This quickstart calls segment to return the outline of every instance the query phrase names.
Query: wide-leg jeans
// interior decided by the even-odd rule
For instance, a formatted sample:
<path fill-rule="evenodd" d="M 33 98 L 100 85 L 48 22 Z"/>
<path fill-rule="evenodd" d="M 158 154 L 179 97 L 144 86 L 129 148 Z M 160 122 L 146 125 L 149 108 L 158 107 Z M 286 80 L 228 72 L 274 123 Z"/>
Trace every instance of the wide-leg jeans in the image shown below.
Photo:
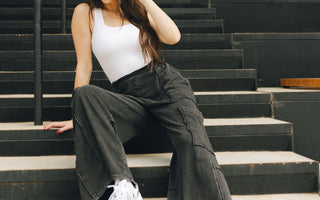
<path fill-rule="evenodd" d="M 167 63 L 153 65 L 153 70 L 146 66 L 118 80 L 112 84 L 112 92 L 94 85 L 84 85 L 73 90 L 71 103 L 74 129 L 76 164 L 76 172 L 78 176 L 81 200 L 98 200 L 104 193 L 111 182 L 116 179 L 123 179 L 134 180 L 127 163 L 123 144 L 140 133 L 147 127 L 153 124 L 160 124 L 170 139 L 174 148 L 169 171 L 169 177 L 168 200 L 231 200 L 231 195 L 222 170 L 218 163 L 213 149 L 209 141 L 203 122 L 203 117 L 199 109 L 189 81 L 181 75 L 177 69 Z"/>

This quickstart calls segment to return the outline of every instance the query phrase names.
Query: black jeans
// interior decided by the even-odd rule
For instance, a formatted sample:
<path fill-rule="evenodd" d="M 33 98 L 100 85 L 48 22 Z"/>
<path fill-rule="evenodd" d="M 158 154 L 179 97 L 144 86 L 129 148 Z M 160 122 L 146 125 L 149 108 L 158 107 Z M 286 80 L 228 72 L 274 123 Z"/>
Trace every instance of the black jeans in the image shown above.
<path fill-rule="evenodd" d="M 173 144 L 174 150 L 170 166 L 168 196 L 168 200 L 230 200 L 231 196 L 222 170 L 218 164 L 212 147 L 210 143 L 204 126 L 202 113 L 198 110 L 198 106 L 188 80 L 180 75 L 177 69 L 166 63 L 154 65 L 152 72 L 147 66 L 120 79 L 112 84 L 112 92 L 93 85 L 86 85 L 77 88 L 73 91 L 71 103 L 75 138 L 76 170 L 78 176 L 81 200 L 99 199 L 113 180 L 125 178 L 133 181 L 133 177 L 128 167 L 124 148 L 122 144 L 140 133 L 146 124 L 160 123 Z"/>

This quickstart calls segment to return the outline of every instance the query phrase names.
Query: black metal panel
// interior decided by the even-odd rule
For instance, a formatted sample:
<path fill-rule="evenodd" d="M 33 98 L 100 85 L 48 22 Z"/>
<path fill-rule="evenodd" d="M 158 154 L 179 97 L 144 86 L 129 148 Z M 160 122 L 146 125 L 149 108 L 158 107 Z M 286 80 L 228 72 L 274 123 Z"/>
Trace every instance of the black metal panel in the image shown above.
<path fill-rule="evenodd" d="M 225 32 L 237 32 L 235 33 L 248 32 L 319 32 L 320 28 L 318 20 L 320 17 L 320 2 L 312 0 L 292 1 L 272 0 L 274 1 L 248 0 L 235 1 L 233 0 L 214 0 L 212 7 L 217 8 L 217 18 L 225 20 Z"/>
<path fill-rule="evenodd" d="M 320 149 L 319 147 L 320 135 L 318 131 L 320 128 L 319 120 L 320 118 L 320 101 L 316 100 L 294 101 L 279 101 L 275 99 L 274 107 L 275 111 L 275 118 L 288 121 L 293 122 L 294 127 L 293 142 L 293 150 L 298 153 L 311 158 L 315 160 L 320 161 Z"/>
<path fill-rule="evenodd" d="M 244 49 L 244 58 L 247 66 L 250 66 L 257 69 L 258 75 L 258 85 L 261 87 L 267 87 L 280 86 L 280 78 L 316 78 L 320 77 L 320 69 L 317 64 L 320 63 L 319 51 L 320 51 L 320 33 L 297 33 L 279 34 L 275 33 L 271 34 L 251 34 L 234 34 L 233 38 L 234 40 L 234 48 Z"/>

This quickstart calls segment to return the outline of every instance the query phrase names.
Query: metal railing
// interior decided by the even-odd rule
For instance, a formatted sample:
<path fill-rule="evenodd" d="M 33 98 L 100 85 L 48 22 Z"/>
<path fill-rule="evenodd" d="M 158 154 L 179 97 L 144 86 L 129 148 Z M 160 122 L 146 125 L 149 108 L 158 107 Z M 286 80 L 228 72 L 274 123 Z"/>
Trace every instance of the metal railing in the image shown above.
<path fill-rule="evenodd" d="M 43 87 L 42 58 L 42 31 L 41 16 L 42 4 L 42 0 L 34 0 L 34 125 L 42 125 L 43 123 Z M 66 33 L 67 31 L 67 9 L 66 0 L 61 0 L 61 33 Z"/>
<path fill-rule="evenodd" d="M 42 125 L 43 123 L 42 114 L 43 100 L 42 96 L 43 92 L 42 83 L 42 45 L 41 14 L 42 0 L 34 0 L 34 66 L 35 64 L 34 71 L 34 125 Z"/>
<path fill-rule="evenodd" d="M 66 28 L 67 30 L 67 20 L 66 22 L 67 14 L 67 9 L 66 0 L 61 0 L 61 33 L 65 34 L 67 32 Z"/>

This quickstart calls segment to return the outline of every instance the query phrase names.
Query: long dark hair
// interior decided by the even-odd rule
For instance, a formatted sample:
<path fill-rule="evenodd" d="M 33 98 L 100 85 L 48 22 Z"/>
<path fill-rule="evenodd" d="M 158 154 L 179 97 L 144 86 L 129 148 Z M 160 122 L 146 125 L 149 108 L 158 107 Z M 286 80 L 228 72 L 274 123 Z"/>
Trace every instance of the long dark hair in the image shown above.
<path fill-rule="evenodd" d="M 163 58 L 160 58 L 158 51 L 162 50 L 159 38 L 154 30 L 151 26 L 149 20 L 147 16 L 147 12 L 144 6 L 137 0 L 118 0 L 118 9 L 120 13 L 121 19 L 126 19 L 140 30 L 139 41 L 142 48 L 143 55 L 145 62 L 149 54 L 151 59 L 151 63 L 150 67 L 152 68 L 155 63 L 162 63 L 164 62 Z M 88 3 L 90 7 L 90 12 L 89 16 L 92 17 L 92 12 L 94 8 L 104 8 L 104 5 L 101 0 L 88 0 L 87 4 Z"/>

